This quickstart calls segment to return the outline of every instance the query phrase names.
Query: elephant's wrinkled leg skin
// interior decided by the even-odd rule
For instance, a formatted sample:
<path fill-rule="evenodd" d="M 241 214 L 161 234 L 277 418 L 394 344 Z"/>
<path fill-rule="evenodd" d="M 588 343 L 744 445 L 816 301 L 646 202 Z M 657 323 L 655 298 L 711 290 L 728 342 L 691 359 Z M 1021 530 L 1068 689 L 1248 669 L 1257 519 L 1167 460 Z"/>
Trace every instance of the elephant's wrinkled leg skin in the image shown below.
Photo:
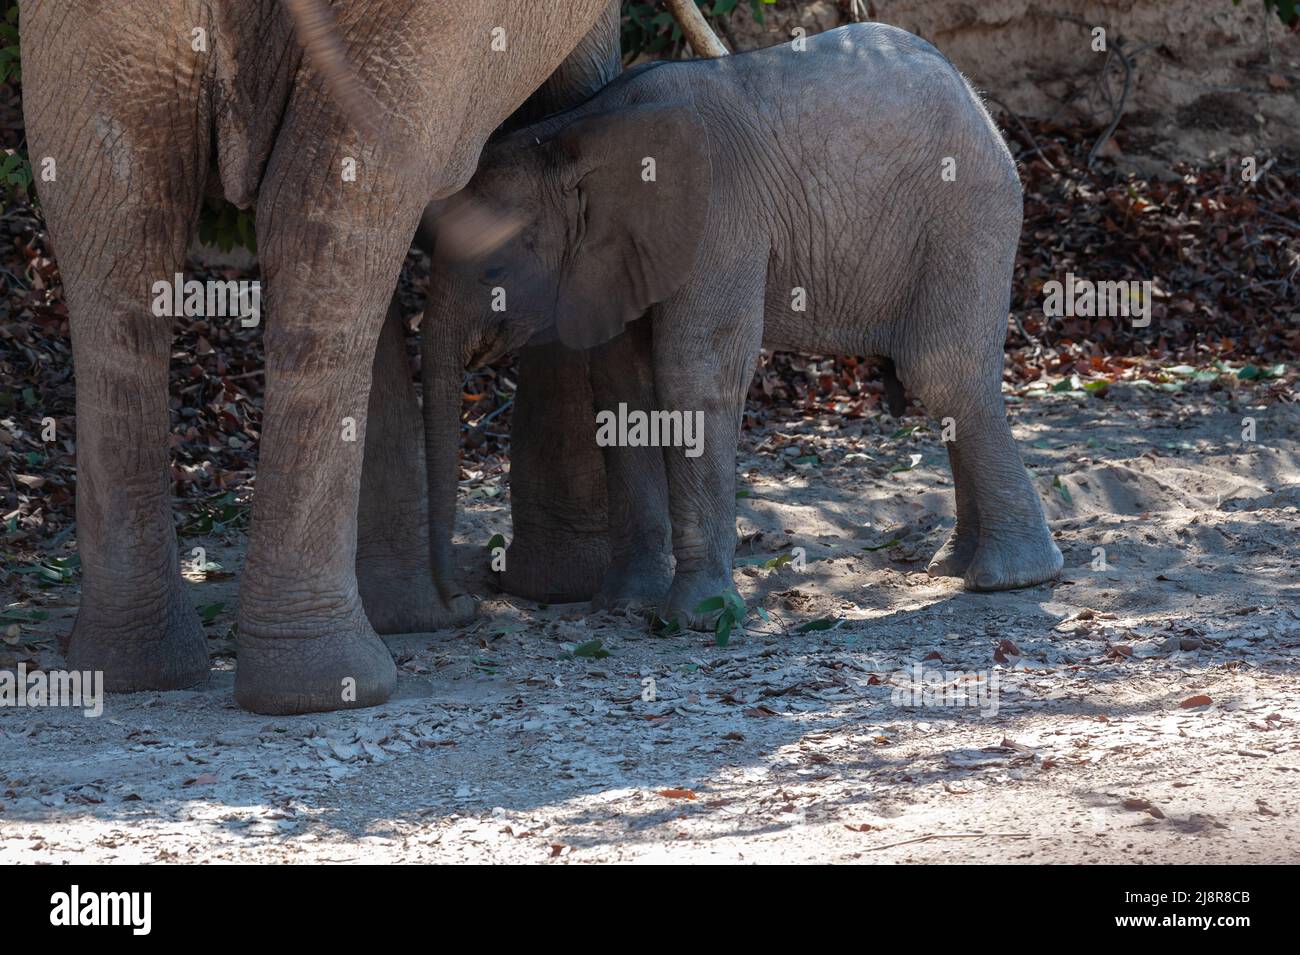
<path fill-rule="evenodd" d="M 675 573 L 659 615 L 698 630 L 713 629 L 718 613 L 695 611 L 701 602 L 734 589 L 733 567 L 736 539 L 735 473 L 737 444 L 745 395 L 754 372 L 762 335 L 762 273 L 727 286 L 724 293 L 697 292 L 695 298 L 685 292 L 655 313 L 655 386 L 662 409 L 687 413 L 703 412 L 703 443 L 698 456 L 688 456 L 685 448 L 673 447 L 666 450 Z M 723 307 L 728 313 L 725 321 L 693 322 L 680 316 Z M 691 335 L 693 328 L 703 329 L 701 334 Z"/>
<path fill-rule="evenodd" d="M 360 163 L 371 176 L 365 187 L 346 182 L 303 143 L 320 138 L 308 103 L 298 112 L 292 108 L 269 164 L 261 192 L 257 225 L 268 309 L 266 402 L 251 537 L 241 588 L 236 699 L 245 709 L 277 715 L 376 705 L 388 699 L 396 685 L 395 663 L 364 614 L 356 576 L 357 512 L 372 364 L 381 327 L 409 240 L 415 230 L 426 193 L 404 178 L 423 171 L 396 168 L 360 148 Z"/>
<path fill-rule="evenodd" d="M 517 398 L 513 416 L 510 482 L 513 534 L 501 583 L 507 592 L 542 602 L 559 603 L 592 599 L 609 564 L 605 464 L 595 440 L 595 412 L 587 371 L 588 356 L 554 344 L 524 349 L 520 354 Z"/>
<path fill-rule="evenodd" d="M 109 691 L 165 690 L 191 686 L 206 680 L 210 661 L 200 621 L 184 591 L 170 506 L 168 377 L 173 319 L 154 315 L 152 284 L 183 270 L 186 249 L 196 221 L 208 145 L 207 101 L 191 62 L 169 63 L 152 47 L 139 60 L 159 71 L 159 89 L 175 88 L 145 120 L 126 92 L 106 91 L 83 65 L 87 55 L 75 31 L 59 31 L 57 22 L 34 17 L 24 28 L 24 42 L 46 52 L 27 65 L 26 113 L 31 155 L 57 161 L 58 181 L 39 183 L 40 197 L 62 273 L 69 310 L 76 382 L 77 485 L 76 490 L 77 541 L 82 573 L 81 601 L 67 646 L 68 667 L 100 672 Z M 98 104 L 95 125 L 69 112 L 85 100 Z"/>
<path fill-rule="evenodd" d="M 975 556 L 979 541 L 979 519 L 973 487 L 974 480 L 965 467 L 958 444 L 955 440 L 949 442 L 947 446 L 956 497 L 956 524 L 947 541 L 936 553 L 926 569 L 931 577 L 963 577 Z"/>
<path fill-rule="evenodd" d="M 663 451 L 655 447 L 629 448 L 615 446 L 605 448 L 611 563 L 592 602 L 594 609 L 635 610 L 658 607 L 671 584 L 673 572 L 667 482 Z M 620 403 L 630 410 L 651 411 L 657 409 L 652 362 L 652 329 L 648 318 L 633 323 L 622 336 L 592 352 L 591 379 L 597 410 L 616 412 Z"/>
<path fill-rule="evenodd" d="M 1064 562 L 1047 526 L 1040 501 L 1024 467 L 1006 418 L 1001 395 L 990 385 L 972 383 L 969 390 L 950 386 L 940 389 L 923 385 L 916 390 L 938 417 L 953 416 L 958 450 L 956 481 L 967 486 L 974 499 L 973 508 L 979 527 L 975 549 L 961 573 L 967 590 L 994 591 L 1032 586 L 1058 577 Z M 964 530 L 959 496 L 959 529 Z M 959 569 L 955 561 L 950 564 L 955 572 Z"/>
<path fill-rule="evenodd" d="M 426 482 L 422 422 L 407 362 L 400 310 L 394 300 L 385 319 L 373 366 L 359 507 L 356 572 L 361 601 L 371 625 L 379 634 L 423 632 L 462 625 L 475 617 L 478 604 L 468 595 L 460 594 L 444 602 L 434 581 L 429 555 Z"/>

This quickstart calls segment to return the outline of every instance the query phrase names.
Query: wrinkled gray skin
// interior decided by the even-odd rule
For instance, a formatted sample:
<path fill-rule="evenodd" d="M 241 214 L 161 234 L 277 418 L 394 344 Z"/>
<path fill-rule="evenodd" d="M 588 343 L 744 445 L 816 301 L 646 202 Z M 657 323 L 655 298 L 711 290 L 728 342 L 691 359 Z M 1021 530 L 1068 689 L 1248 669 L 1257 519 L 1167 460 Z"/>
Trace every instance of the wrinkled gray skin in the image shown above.
<path fill-rule="evenodd" d="M 515 593 L 552 602 L 590 596 L 610 562 L 606 534 L 606 478 L 604 461 L 596 444 L 588 353 L 556 345 L 521 350 L 511 444 L 512 513 L 515 527 L 504 584 Z M 419 632 L 463 624 L 475 614 L 476 602 L 459 587 L 445 547 L 431 568 L 426 505 L 424 446 L 459 446 L 459 414 L 440 415 L 428 441 L 422 440 L 424 425 L 411 383 L 395 297 L 376 353 L 358 520 L 358 583 L 367 614 L 378 633 Z M 560 67 L 501 127 L 506 132 L 585 101 L 620 73 L 619 0 L 609 0 L 604 13 Z M 444 348 L 460 355 L 459 322 L 435 319 L 424 322 L 424 389 L 436 405 L 458 408 L 465 361 L 445 359 Z M 431 206 L 414 243 L 431 255 L 437 204 Z M 456 501 L 455 472 L 450 483 L 437 489 L 434 499 Z M 432 301 L 443 298 L 436 269 L 428 295 Z M 666 477 L 658 519 L 667 527 Z M 608 353 L 601 369 L 629 363 Z M 605 353 L 623 348 L 616 342 Z"/>
<path fill-rule="evenodd" d="M 209 669 L 204 635 L 183 590 L 169 500 L 167 383 L 172 321 L 152 315 L 151 283 L 180 271 L 209 185 L 243 208 L 257 200 L 257 236 L 264 288 L 266 395 L 254 516 L 240 596 L 237 701 L 256 712 L 288 713 L 371 705 L 387 699 L 397 679 L 393 661 L 364 614 L 357 579 L 357 506 L 375 347 L 402 261 L 426 203 L 461 189 L 491 132 L 552 74 L 608 6 L 608 0 L 571 0 L 563 4 L 356 0 L 336 7 L 341 48 L 369 92 L 370 123 L 348 122 L 320 47 L 307 58 L 293 36 L 285 6 L 270 0 L 22 0 L 24 107 L 31 157 L 56 159 L 57 181 L 37 183 L 70 309 L 77 391 L 78 537 L 83 573 L 82 601 L 66 655 L 72 668 L 102 670 L 109 690 L 166 689 L 200 683 Z M 490 49 L 494 27 L 506 30 L 508 52 Z M 342 180 L 346 157 L 357 159 L 357 181 Z M 347 417 L 357 422 L 357 441 L 341 440 Z M 205 30 L 207 52 L 191 49 L 195 29 Z M 463 608 L 430 606 L 429 611 L 457 615 Z"/>
<path fill-rule="evenodd" d="M 550 603 L 590 599 L 606 579 L 620 593 L 661 594 L 671 578 L 666 482 L 661 456 L 654 455 L 634 466 L 634 452 L 596 447 L 594 410 L 624 401 L 640 405 L 654 403 L 647 340 L 642 336 L 625 336 L 589 353 L 551 344 L 521 349 L 511 440 L 511 504 L 513 531 L 501 585 L 511 593 Z M 468 351 L 477 335 L 456 311 L 455 276 L 435 266 L 429 281 L 430 312 L 422 327 L 425 404 L 440 411 L 428 418 L 425 446 L 446 451 L 460 447 L 459 394 Z M 614 78 L 621 69 L 619 50 L 619 5 L 617 0 L 551 79 L 505 124 L 504 133 L 584 101 Z M 448 529 L 454 522 L 457 471 L 454 466 L 436 469 L 429 495 L 435 525 Z M 380 520 L 395 520 L 385 501 L 406 499 L 417 484 L 407 479 L 407 470 L 387 470 L 386 492 L 362 499 L 363 538 L 368 508 L 378 512 Z M 450 532 L 435 536 L 433 579 L 438 580 L 444 603 L 464 601 L 451 563 Z M 399 457 L 414 447 L 408 434 L 395 432 L 388 443 Z M 383 601 L 390 606 L 410 599 L 411 588 L 390 588 Z M 654 551 L 619 549 L 619 541 L 659 541 Z M 423 229 L 418 244 L 432 253 L 432 232 Z M 409 538 L 427 529 L 402 517 Z M 634 503 L 628 487 L 635 473 L 641 494 Z M 366 479 L 372 473 L 368 449 Z M 611 520 L 617 533 L 607 534 Z"/>
<path fill-rule="evenodd" d="M 959 516 L 951 537 L 929 565 L 931 574 L 961 577 L 975 591 L 1022 587 L 1054 578 L 1063 564 L 1007 426 L 1000 390 L 1003 346 L 1022 202 L 1015 165 L 982 105 L 956 70 L 929 43 L 898 29 L 863 23 L 815 36 L 802 53 L 789 45 L 723 59 L 652 65 L 624 76 L 582 107 L 531 126 L 489 147 L 465 195 L 524 223 L 518 235 L 478 262 L 445 268 L 447 288 L 430 315 L 472 315 L 460 358 L 470 360 L 551 336 L 577 348 L 598 345 L 628 328 L 651 343 L 654 392 L 662 409 L 705 412 L 704 454 L 690 459 L 679 448 L 665 450 L 675 570 L 660 613 L 707 627 L 711 616 L 692 612 L 700 602 L 733 587 L 735 450 L 743 402 L 760 347 L 892 358 L 901 382 L 939 419 L 953 418 L 956 438 L 949 446 Z M 455 465 L 446 451 L 430 458 L 431 487 Z M 488 308 L 494 286 L 508 290 L 504 314 Z M 657 181 L 642 180 L 643 157 L 656 160 Z M 807 311 L 792 310 L 795 288 L 806 289 Z M 942 178 L 945 157 L 955 160 L 955 182 Z"/>

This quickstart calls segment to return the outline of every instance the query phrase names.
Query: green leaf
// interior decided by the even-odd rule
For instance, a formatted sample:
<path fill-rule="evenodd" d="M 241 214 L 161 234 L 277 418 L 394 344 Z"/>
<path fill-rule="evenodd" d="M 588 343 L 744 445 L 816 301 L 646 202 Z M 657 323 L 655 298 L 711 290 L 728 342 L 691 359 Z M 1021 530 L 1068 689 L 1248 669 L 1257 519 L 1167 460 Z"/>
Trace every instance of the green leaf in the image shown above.
<path fill-rule="evenodd" d="M 33 610 L 25 614 L 20 611 L 11 611 L 0 614 L 0 623 L 31 623 L 40 622 L 48 619 L 49 615 L 47 611 Z"/>
<path fill-rule="evenodd" d="M 867 545 L 863 547 L 864 550 L 872 552 L 890 548 L 900 543 L 900 538 L 895 536 L 882 543 L 871 545 Z"/>
<path fill-rule="evenodd" d="M 795 628 L 796 633 L 805 633 L 830 630 L 840 622 L 835 618 L 825 617 L 820 617 L 809 621 Z"/>
<path fill-rule="evenodd" d="M 670 636 L 682 632 L 682 625 L 680 619 L 676 617 L 669 619 L 663 618 L 656 614 L 651 618 L 651 632 L 659 636 Z"/>
<path fill-rule="evenodd" d="M 728 645 L 731 633 L 734 627 L 737 622 L 733 613 L 729 611 L 724 611 L 719 617 L 715 625 L 715 642 L 718 647 L 725 647 Z"/>
<path fill-rule="evenodd" d="M 1097 379 L 1084 383 L 1083 387 L 1085 391 L 1099 395 L 1105 394 L 1109 387 L 1110 383 L 1104 380 Z"/>
<path fill-rule="evenodd" d="M 578 645 L 573 651 L 573 657 L 595 658 L 598 659 L 607 657 L 611 655 L 610 651 L 604 649 L 602 643 L 602 639 L 595 639 Z"/>
<path fill-rule="evenodd" d="M 1072 497 L 1069 490 L 1061 481 L 1059 476 L 1055 476 L 1053 481 L 1052 486 L 1060 495 L 1064 499 L 1066 503 L 1072 503 Z"/>
<path fill-rule="evenodd" d="M 917 431 L 917 427 L 913 426 L 911 427 L 901 428 L 894 432 L 890 439 L 896 440 L 910 435 Z"/>
<path fill-rule="evenodd" d="M 224 610 L 225 605 L 222 601 L 199 606 L 197 609 L 203 623 L 208 624 L 212 623 L 220 613 Z"/>
<path fill-rule="evenodd" d="M 486 544 L 486 547 L 489 551 L 494 550 L 499 547 L 506 547 L 506 542 L 504 536 L 498 533 L 493 535 Z"/>
<path fill-rule="evenodd" d="M 814 454 L 800 456 L 795 458 L 792 463 L 796 465 L 816 465 L 820 464 L 818 455 Z"/>
<path fill-rule="evenodd" d="M 693 610 L 694 613 L 699 614 L 711 613 L 717 611 L 722 610 L 726 604 L 723 596 L 719 595 L 713 597 L 707 598 L 699 603 Z"/>

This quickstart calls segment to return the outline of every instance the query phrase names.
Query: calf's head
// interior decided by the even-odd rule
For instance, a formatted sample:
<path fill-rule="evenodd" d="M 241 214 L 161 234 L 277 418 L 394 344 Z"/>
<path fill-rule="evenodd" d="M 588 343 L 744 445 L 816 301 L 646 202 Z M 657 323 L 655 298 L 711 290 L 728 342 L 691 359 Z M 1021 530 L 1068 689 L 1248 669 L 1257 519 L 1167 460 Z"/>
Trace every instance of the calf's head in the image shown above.
<path fill-rule="evenodd" d="M 680 288 L 697 265 L 709 205 L 711 174 L 706 132 L 694 111 L 686 107 L 634 106 L 566 121 L 551 119 L 490 144 L 470 185 L 441 208 L 436 243 L 440 264 L 459 273 L 458 293 L 478 300 L 457 302 L 451 310 L 478 321 L 483 343 L 477 357 L 557 338 L 572 348 L 592 347 L 617 336 L 625 325 Z"/>

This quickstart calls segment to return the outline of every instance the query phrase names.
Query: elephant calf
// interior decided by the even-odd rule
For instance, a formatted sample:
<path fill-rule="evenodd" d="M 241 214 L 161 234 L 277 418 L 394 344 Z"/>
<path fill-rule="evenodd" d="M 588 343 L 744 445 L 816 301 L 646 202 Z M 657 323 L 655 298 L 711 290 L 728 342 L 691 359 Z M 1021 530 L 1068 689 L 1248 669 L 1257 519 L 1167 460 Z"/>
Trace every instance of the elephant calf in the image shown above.
<path fill-rule="evenodd" d="M 890 357 L 902 382 L 956 432 L 948 447 L 956 491 L 957 526 L 928 568 L 933 575 L 961 576 L 972 590 L 1024 587 L 1054 578 L 1063 564 L 1006 422 L 1000 387 L 1012 271 L 1021 223 L 1021 190 L 1013 160 L 979 100 L 953 66 L 927 42 L 898 29 L 862 23 L 782 46 L 721 59 L 652 64 L 624 75 L 583 106 L 525 128 L 490 145 L 460 204 L 491 207 L 519 230 L 487 253 L 460 264 L 434 309 L 440 321 L 468 321 L 458 362 L 555 337 L 574 348 L 600 345 L 649 312 L 654 389 L 660 408 L 703 417 L 703 451 L 664 450 L 668 481 L 674 573 L 660 613 L 706 626 L 692 608 L 733 586 L 735 449 L 744 399 L 760 348 Z"/>

